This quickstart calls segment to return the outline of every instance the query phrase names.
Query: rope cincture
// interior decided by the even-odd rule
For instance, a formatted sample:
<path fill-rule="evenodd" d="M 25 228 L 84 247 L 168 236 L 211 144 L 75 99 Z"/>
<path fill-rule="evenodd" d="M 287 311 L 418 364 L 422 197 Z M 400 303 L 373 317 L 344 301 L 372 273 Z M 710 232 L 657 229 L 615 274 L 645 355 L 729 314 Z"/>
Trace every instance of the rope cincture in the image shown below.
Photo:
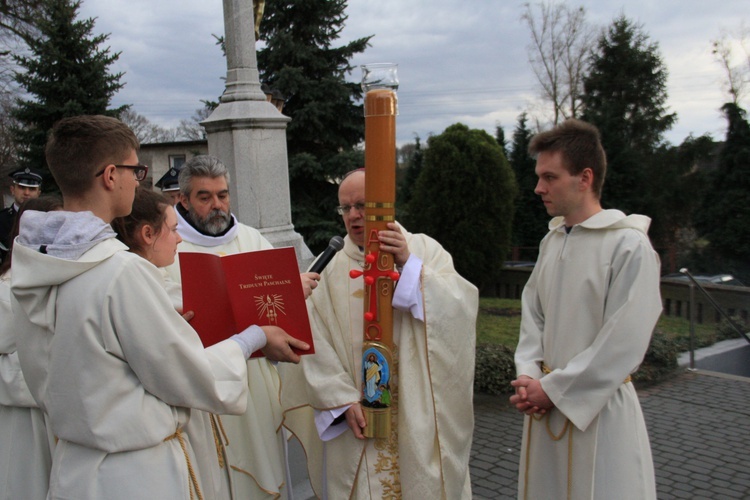
<path fill-rule="evenodd" d="M 564 427 L 557 436 L 551 428 L 550 421 L 550 416 L 551 410 L 543 415 L 538 415 L 534 414 L 530 415 L 526 446 L 526 462 L 524 482 L 524 499 L 528 499 L 529 468 L 530 462 L 530 449 L 532 425 L 534 420 L 539 421 L 546 418 L 545 425 L 548 436 L 555 442 L 560 441 L 567 433 L 568 437 L 568 453 L 566 498 L 569 500 L 571 497 L 573 465 L 573 427 L 571 422 L 566 416 Z M 542 370 L 545 375 L 553 371 L 546 365 L 542 363 Z M 623 382 L 625 384 L 632 381 L 632 377 L 628 375 Z"/>
<path fill-rule="evenodd" d="M 173 439 L 177 439 L 184 454 L 186 460 L 189 476 L 189 483 L 190 499 L 193 500 L 197 497 L 198 500 L 204 500 L 200 487 L 197 476 L 191 462 L 187 447 L 183 435 L 182 431 L 179 427 L 175 432 L 175 433 L 167 437 L 162 441 L 166 442 Z"/>
<path fill-rule="evenodd" d="M 209 416 L 216 448 L 218 464 L 222 470 L 225 466 L 224 455 L 223 451 L 225 447 L 229 445 L 229 440 L 222 423 L 221 416 L 214 414 L 210 414 Z"/>

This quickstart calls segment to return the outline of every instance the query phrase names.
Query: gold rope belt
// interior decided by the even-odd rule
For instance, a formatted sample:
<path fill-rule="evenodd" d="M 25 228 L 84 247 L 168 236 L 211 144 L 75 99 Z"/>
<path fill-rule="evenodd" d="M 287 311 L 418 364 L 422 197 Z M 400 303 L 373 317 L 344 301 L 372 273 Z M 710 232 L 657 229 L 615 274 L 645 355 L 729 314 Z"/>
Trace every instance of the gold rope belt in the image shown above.
<path fill-rule="evenodd" d="M 549 374 L 553 371 L 547 365 L 543 363 L 542 366 L 542 370 L 544 374 Z M 628 383 L 632 381 L 632 378 L 629 374 L 624 380 L 623 382 L 624 384 Z"/>
<path fill-rule="evenodd" d="M 229 443 L 228 437 L 224 429 L 220 416 L 215 414 L 209 414 L 210 421 L 214 438 L 219 466 L 222 470 L 225 466 L 223 450 Z"/>
<path fill-rule="evenodd" d="M 177 439 L 183 452 L 187 465 L 189 476 L 189 483 L 188 483 L 190 494 L 190 499 L 193 500 L 196 495 L 198 500 L 203 500 L 203 496 L 200 487 L 195 471 L 192 465 L 187 447 L 183 435 L 182 431 L 179 427 L 175 432 L 175 433 L 167 437 L 162 441 L 166 442 L 173 439 Z"/>
<path fill-rule="evenodd" d="M 539 421 L 545 418 L 545 426 L 548 436 L 555 442 L 560 441 L 567 433 L 568 437 L 567 491 L 566 499 L 571 499 L 573 448 L 573 427 L 570 420 L 566 417 L 564 426 L 559 434 L 555 434 L 550 425 L 549 411 L 543 415 L 538 415 L 534 414 L 530 415 L 526 446 L 526 462 L 524 482 L 524 499 L 528 498 L 529 469 L 530 461 L 530 449 L 532 425 L 535 420 Z M 553 372 L 546 364 L 542 364 L 542 370 L 545 375 Z M 632 381 L 632 377 L 628 375 L 623 382 L 625 384 Z"/>

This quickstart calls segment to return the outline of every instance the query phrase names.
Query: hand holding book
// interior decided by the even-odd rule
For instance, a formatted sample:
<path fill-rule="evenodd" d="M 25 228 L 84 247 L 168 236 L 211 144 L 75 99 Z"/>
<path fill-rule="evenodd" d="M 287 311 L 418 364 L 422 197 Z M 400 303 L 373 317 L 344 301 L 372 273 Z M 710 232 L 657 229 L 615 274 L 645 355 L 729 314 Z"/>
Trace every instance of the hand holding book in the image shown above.
<path fill-rule="evenodd" d="M 206 347 L 227 338 L 252 325 L 258 325 L 263 329 L 267 339 L 266 346 L 254 353 L 253 357 L 265 355 L 271 360 L 299 362 L 299 355 L 314 353 L 312 338 L 301 280 L 293 248 L 287 247 L 221 256 L 201 253 L 180 253 L 180 261 L 184 310 L 196 312 L 191 322 Z"/>
<path fill-rule="evenodd" d="M 266 345 L 261 349 L 267 359 L 273 361 L 299 363 L 300 357 L 293 349 L 302 351 L 306 351 L 310 349 L 310 345 L 300 340 L 293 337 L 280 328 L 272 325 L 261 326 L 261 328 L 266 335 L 267 341 Z"/>

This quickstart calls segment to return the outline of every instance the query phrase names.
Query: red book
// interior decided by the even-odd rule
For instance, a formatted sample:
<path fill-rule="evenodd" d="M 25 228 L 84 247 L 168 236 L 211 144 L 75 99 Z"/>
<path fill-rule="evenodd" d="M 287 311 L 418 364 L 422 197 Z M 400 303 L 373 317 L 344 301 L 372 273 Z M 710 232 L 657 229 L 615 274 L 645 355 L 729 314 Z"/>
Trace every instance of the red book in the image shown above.
<path fill-rule="evenodd" d="M 194 311 L 195 315 L 190 324 L 198 333 L 205 347 L 212 345 L 242 331 L 252 324 L 278 326 L 294 337 L 307 343 L 312 347 L 307 351 L 294 351 L 301 355 L 314 353 L 313 341 L 295 252 L 292 247 L 280 248 L 220 256 L 215 254 L 186 252 L 179 255 L 184 311 Z M 252 357 L 263 356 L 261 351 L 256 351 Z"/>

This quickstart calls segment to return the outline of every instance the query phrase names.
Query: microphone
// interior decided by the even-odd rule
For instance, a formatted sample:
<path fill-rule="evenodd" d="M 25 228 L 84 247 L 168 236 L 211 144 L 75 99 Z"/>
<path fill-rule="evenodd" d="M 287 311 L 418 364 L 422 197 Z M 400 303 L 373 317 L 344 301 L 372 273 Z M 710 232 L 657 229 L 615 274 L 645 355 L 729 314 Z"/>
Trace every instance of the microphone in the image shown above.
<path fill-rule="evenodd" d="M 330 239 L 328 247 L 322 252 L 309 268 L 308 272 L 312 272 L 320 274 L 336 253 L 344 247 L 344 241 L 342 237 L 338 236 L 335 236 Z"/>

